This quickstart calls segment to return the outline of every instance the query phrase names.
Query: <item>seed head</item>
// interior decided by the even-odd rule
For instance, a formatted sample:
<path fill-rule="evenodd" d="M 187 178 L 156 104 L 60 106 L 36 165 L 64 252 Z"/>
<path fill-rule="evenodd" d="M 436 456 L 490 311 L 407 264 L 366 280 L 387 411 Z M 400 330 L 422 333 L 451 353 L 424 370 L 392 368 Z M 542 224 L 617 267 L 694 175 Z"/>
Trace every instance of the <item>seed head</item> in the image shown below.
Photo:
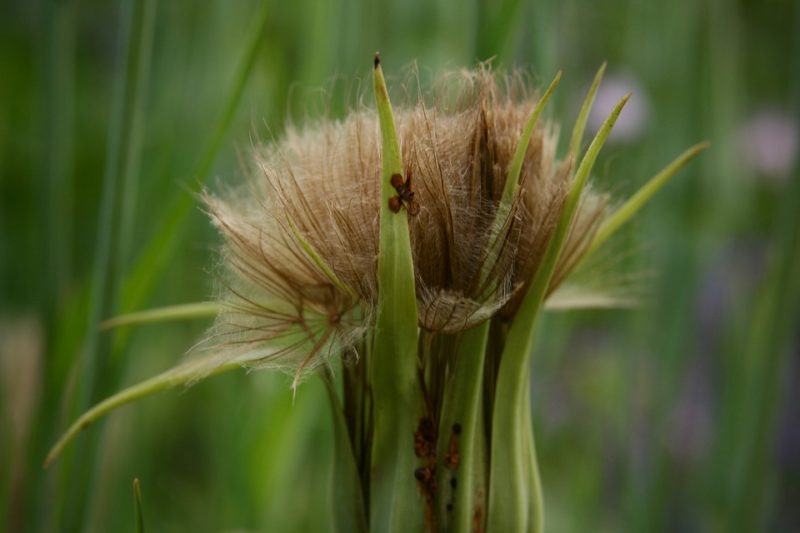
<path fill-rule="evenodd" d="M 342 121 L 323 121 L 302 130 L 290 129 L 281 141 L 257 148 L 254 153 L 256 171 L 247 183 L 220 196 L 204 195 L 213 221 L 224 237 L 222 301 L 226 304 L 206 342 L 249 366 L 270 366 L 290 370 L 297 376 L 356 346 L 372 325 L 377 292 L 381 159 L 379 126 L 375 110 L 357 109 Z M 550 122 L 537 127 L 527 148 L 517 189 L 509 205 L 500 202 L 512 160 L 525 124 L 536 102 L 520 74 L 500 75 L 483 66 L 443 77 L 431 94 L 396 108 L 396 120 L 405 173 L 392 182 L 398 194 L 389 200 L 392 211 L 407 210 L 414 260 L 419 326 L 431 331 L 458 332 L 495 316 L 512 317 L 539 264 L 554 230 L 570 184 L 572 161 L 556 158 L 557 127 Z M 606 199 L 589 191 L 583 198 L 550 288 L 560 283 L 585 252 L 603 216 Z"/>

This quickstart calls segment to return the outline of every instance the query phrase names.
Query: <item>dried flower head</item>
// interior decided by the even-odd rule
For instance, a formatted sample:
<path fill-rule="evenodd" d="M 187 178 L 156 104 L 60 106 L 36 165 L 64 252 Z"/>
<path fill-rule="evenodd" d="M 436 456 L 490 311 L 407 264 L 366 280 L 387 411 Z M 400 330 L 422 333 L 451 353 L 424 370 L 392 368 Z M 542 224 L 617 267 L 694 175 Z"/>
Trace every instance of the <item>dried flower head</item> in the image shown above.
<path fill-rule="evenodd" d="M 282 141 L 255 150 L 258 171 L 248 183 L 220 198 L 206 194 L 205 199 L 214 221 L 224 237 L 224 307 L 207 343 L 247 365 L 275 367 L 302 374 L 355 346 L 372 325 L 377 295 L 381 154 L 378 119 L 375 110 L 359 109 L 342 121 L 319 123 L 303 131 L 290 130 Z M 496 314 L 511 317 L 538 267 L 556 225 L 571 182 L 572 161 L 556 159 L 557 127 L 547 123 L 536 127 L 526 151 L 516 192 L 508 206 L 501 201 L 513 158 L 528 119 L 538 100 L 527 88 L 521 74 L 500 75 L 485 66 L 444 77 L 432 94 L 395 110 L 406 179 L 391 183 L 399 194 L 389 200 L 392 211 L 408 210 L 415 273 L 419 326 L 427 330 L 453 333 L 472 327 Z M 586 191 L 554 275 L 551 289 L 561 282 L 586 251 L 604 215 L 606 197 Z"/>

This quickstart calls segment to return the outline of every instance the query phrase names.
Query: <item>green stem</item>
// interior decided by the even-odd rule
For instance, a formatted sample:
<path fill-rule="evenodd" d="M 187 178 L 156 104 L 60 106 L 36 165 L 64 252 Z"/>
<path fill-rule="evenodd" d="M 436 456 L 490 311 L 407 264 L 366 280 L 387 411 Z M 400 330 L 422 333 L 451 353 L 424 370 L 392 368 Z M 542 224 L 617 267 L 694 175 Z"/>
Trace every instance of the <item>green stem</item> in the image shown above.
<path fill-rule="evenodd" d="M 487 461 L 483 414 L 483 379 L 490 320 L 462 333 L 458 343 L 452 376 L 446 386 L 440 419 L 437 452 L 437 508 L 440 530 L 467 533 L 473 530 L 473 521 L 485 515 Z"/>
<path fill-rule="evenodd" d="M 544 529 L 544 509 L 542 488 L 536 452 L 531 409 L 530 386 L 529 380 L 525 396 L 527 400 L 523 407 L 523 419 L 521 423 L 524 433 L 524 450 L 526 461 L 525 466 L 526 486 L 530 488 L 530 508 L 528 526 L 528 533 L 541 533 Z"/>
<path fill-rule="evenodd" d="M 126 64 L 127 71 L 125 91 L 129 99 L 128 112 L 124 118 L 123 133 L 125 143 L 116 172 L 121 176 L 121 189 L 119 205 L 119 225 L 117 235 L 117 272 L 116 281 L 121 280 L 129 263 L 134 227 L 134 217 L 136 210 L 143 138 L 145 127 L 145 106 L 146 90 L 149 82 L 156 9 L 156 0 L 143 0 L 135 4 L 134 20 L 141 20 L 134 30 Z"/>
<path fill-rule="evenodd" d="M 61 437 L 52 448 L 45 459 L 43 467 L 47 467 L 60 455 L 63 450 L 77 435 L 103 416 L 116 408 L 136 400 L 179 385 L 191 383 L 199 379 L 218 374 L 241 367 L 241 362 L 235 361 L 220 364 L 217 358 L 211 357 L 190 361 L 130 387 L 100 402 L 80 416 Z"/>
<path fill-rule="evenodd" d="M 134 478 L 133 483 L 134 504 L 135 520 L 135 529 L 136 533 L 144 533 L 145 530 L 142 507 L 142 498 L 139 478 Z"/>
<path fill-rule="evenodd" d="M 415 455 L 414 434 L 423 416 L 423 398 L 419 381 L 417 356 L 418 324 L 412 254 L 406 209 L 394 213 L 389 207 L 389 199 L 397 193 L 390 182 L 394 174 L 404 175 L 393 114 L 379 60 L 376 55 L 374 74 L 374 87 L 382 140 L 382 174 L 378 271 L 379 290 L 375 333 L 371 352 L 370 381 L 373 395 L 374 437 L 371 453 L 370 506 L 370 530 L 376 532 L 423 531 L 423 506 L 427 503 L 416 486 L 415 473 L 421 462 Z"/>
<path fill-rule="evenodd" d="M 491 461 L 488 528 L 492 531 L 521 531 L 529 528 L 528 501 L 530 497 L 526 483 L 526 468 L 520 468 L 526 464 L 526 438 L 523 434 L 528 422 L 523 422 L 527 387 L 536 321 L 553 273 L 573 220 L 582 192 L 595 161 L 616 120 L 629 97 L 625 96 L 617 105 L 600 129 L 588 149 L 575 174 L 572 186 L 565 201 L 558 223 L 536 275 L 528 289 L 506 337 L 498 374 L 492 420 Z"/>
<path fill-rule="evenodd" d="M 327 391 L 333 419 L 334 445 L 334 453 L 331 482 L 332 530 L 336 532 L 349 533 L 367 532 L 367 520 L 359 474 L 352 441 L 349 434 L 343 409 L 330 374 L 326 373 L 321 375 Z"/>

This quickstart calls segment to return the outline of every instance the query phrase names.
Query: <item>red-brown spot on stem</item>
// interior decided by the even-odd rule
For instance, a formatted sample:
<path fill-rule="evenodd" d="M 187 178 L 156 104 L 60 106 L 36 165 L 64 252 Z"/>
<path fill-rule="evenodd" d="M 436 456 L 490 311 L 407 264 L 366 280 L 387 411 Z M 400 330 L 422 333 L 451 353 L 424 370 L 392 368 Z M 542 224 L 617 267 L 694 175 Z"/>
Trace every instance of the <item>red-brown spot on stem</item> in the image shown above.
<path fill-rule="evenodd" d="M 483 503 L 482 494 L 479 494 L 479 497 L 475 506 L 472 517 L 472 529 L 473 533 L 484 533 L 484 510 Z"/>
<path fill-rule="evenodd" d="M 414 450 L 416 455 L 425 461 L 424 465 L 414 470 L 414 475 L 425 503 L 425 521 L 426 531 L 436 531 L 434 507 L 436 488 L 436 479 L 435 475 L 436 469 L 436 428 L 432 420 L 427 417 L 422 417 L 414 434 Z"/>
<path fill-rule="evenodd" d="M 444 457 L 445 466 L 450 470 L 456 470 L 460 463 L 460 458 L 458 440 L 458 436 L 461 431 L 461 427 L 459 424 L 455 424 L 452 429 L 448 444 L 448 450 Z"/>

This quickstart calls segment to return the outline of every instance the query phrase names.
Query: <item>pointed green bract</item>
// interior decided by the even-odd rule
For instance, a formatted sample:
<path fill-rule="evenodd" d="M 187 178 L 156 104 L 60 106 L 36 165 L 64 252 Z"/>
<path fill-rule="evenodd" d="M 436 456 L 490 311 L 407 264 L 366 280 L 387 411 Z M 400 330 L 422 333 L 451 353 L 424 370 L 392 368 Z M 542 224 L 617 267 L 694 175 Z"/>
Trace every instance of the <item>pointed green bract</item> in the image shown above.
<path fill-rule="evenodd" d="M 652 178 L 608 218 L 601 225 L 584 257 L 588 257 L 601 246 L 640 210 L 666 183 L 692 159 L 711 145 L 707 142 L 702 142 L 688 149 Z"/>
<path fill-rule="evenodd" d="M 637 302 L 636 298 L 626 294 L 589 288 L 583 288 L 579 286 L 565 285 L 560 285 L 556 290 L 547 296 L 543 309 L 547 311 L 562 311 L 586 309 L 616 309 L 631 308 L 635 306 Z"/>
<path fill-rule="evenodd" d="M 98 325 L 101 330 L 111 329 L 117 327 L 181 320 L 204 319 L 216 317 L 222 307 L 218 302 L 193 302 L 195 303 L 182 304 L 151 309 L 126 314 L 108 319 Z"/>
<path fill-rule="evenodd" d="M 293 222 L 287 218 L 287 221 L 294 235 L 298 242 L 309 257 L 314 263 L 336 287 L 345 292 L 356 302 L 358 297 L 354 290 L 342 281 L 335 273 L 330 266 L 326 263 L 315 249 L 302 234 Z"/>
<path fill-rule="evenodd" d="M 68 444 L 82 431 L 109 412 L 121 406 L 131 402 L 176 386 L 189 384 L 200 378 L 219 374 L 242 366 L 237 362 L 220 363 L 214 356 L 190 361 L 130 387 L 102 401 L 90 409 L 77 419 L 51 449 L 42 465 L 46 467 L 54 461 Z"/>
<path fill-rule="evenodd" d="M 374 434 L 371 463 L 370 510 L 370 530 L 377 532 L 423 531 L 423 499 L 416 485 L 414 474 L 420 463 L 414 452 L 413 435 L 423 413 L 423 400 L 417 373 L 417 313 L 413 264 L 406 209 L 393 212 L 389 207 L 389 199 L 398 194 L 390 182 L 393 175 L 404 176 L 401 154 L 392 110 L 379 59 L 376 54 L 374 73 L 374 90 L 381 131 L 382 164 L 378 270 L 378 300 L 375 332 L 371 351 L 370 374 L 374 404 Z"/>
<path fill-rule="evenodd" d="M 524 404 L 530 400 L 526 396 L 535 324 L 554 270 L 571 226 L 582 193 L 595 161 L 629 96 L 628 94 L 617 105 L 601 127 L 588 149 L 576 172 L 569 192 L 565 200 L 558 223 L 538 270 L 508 331 L 499 369 L 493 413 L 488 529 L 499 531 L 520 531 L 542 523 L 542 508 L 529 509 L 530 496 L 528 489 L 538 490 L 538 487 L 529 487 L 526 481 L 530 474 L 530 469 L 521 469 L 532 453 L 528 448 L 533 447 L 533 437 L 520 429 L 527 427 Z"/>
<path fill-rule="evenodd" d="M 554 238 L 556 246 L 548 246 L 558 257 L 561 247 L 578 206 L 579 200 L 597 157 L 609 135 L 618 117 L 631 95 L 627 94 L 621 99 L 604 122 L 589 147 L 576 172 L 561 215 Z M 537 278 L 541 274 L 537 273 Z"/>
<path fill-rule="evenodd" d="M 559 71 L 554 78 L 548 88 L 539 100 L 533 110 L 527 122 L 524 130 L 518 142 L 505 184 L 503 193 L 501 203 L 510 205 L 513 198 L 514 193 L 519 186 L 519 182 L 522 166 L 538 119 L 551 95 L 559 83 L 563 73 Z"/>
<path fill-rule="evenodd" d="M 494 218 L 490 232 L 488 249 L 485 251 L 486 255 L 483 260 L 478 286 L 483 287 L 483 293 L 478 295 L 480 300 L 485 300 L 494 292 L 493 287 L 485 285 L 494 267 L 504 241 L 500 236 L 509 223 L 515 197 L 520 185 L 521 170 L 537 121 L 550 97 L 559 83 L 562 75 L 562 71 L 559 71 L 545 92 L 534 107 L 518 142 L 515 151 L 504 186 L 503 193 Z"/>
<path fill-rule="evenodd" d="M 225 353 L 212 353 L 208 355 L 191 359 L 162 373 L 123 390 L 97 404 L 82 415 L 72 424 L 47 455 L 44 466 L 48 466 L 81 431 L 114 409 L 131 402 L 176 386 L 190 385 L 207 378 L 238 368 L 255 366 L 264 361 L 274 354 L 279 354 L 291 349 L 308 353 L 312 353 L 319 348 L 320 342 L 317 337 L 323 335 L 327 328 L 323 321 L 318 328 L 309 330 L 298 326 L 250 351 L 242 354 L 232 355 Z"/>
<path fill-rule="evenodd" d="M 569 154 L 573 157 L 577 158 L 579 152 L 583 141 L 583 136 L 586 124 L 598 89 L 602 81 L 607 65 L 605 61 L 598 70 L 584 100 L 580 111 L 575 123 L 572 134 L 569 147 Z"/>

